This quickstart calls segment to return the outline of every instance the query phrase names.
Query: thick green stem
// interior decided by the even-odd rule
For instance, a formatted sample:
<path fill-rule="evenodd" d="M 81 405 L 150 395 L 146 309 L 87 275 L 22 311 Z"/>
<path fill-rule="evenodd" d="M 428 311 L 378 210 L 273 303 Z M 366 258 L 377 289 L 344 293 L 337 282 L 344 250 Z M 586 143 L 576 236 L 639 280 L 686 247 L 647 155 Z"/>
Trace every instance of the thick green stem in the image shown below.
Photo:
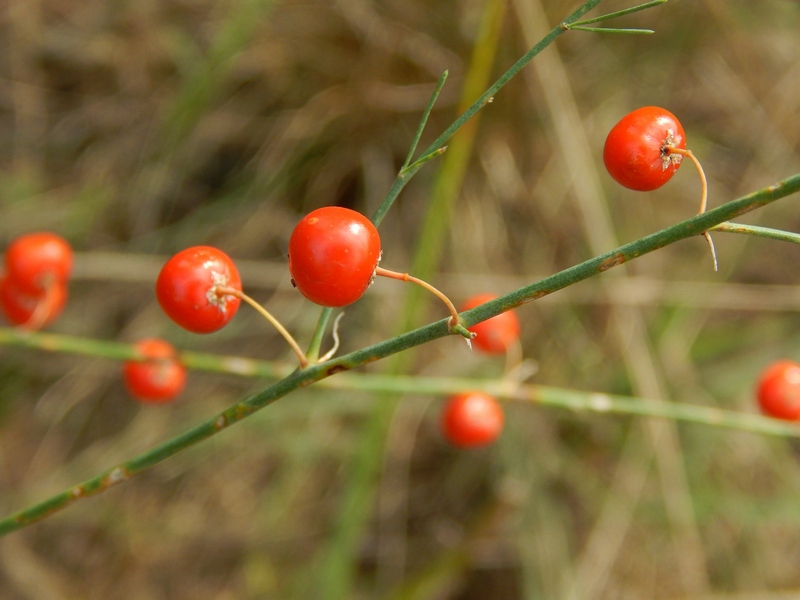
<path fill-rule="evenodd" d="M 217 433 L 298 388 L 425 343 L 450 335 L 446 318 L 394 338 L 294 373 L 187 431 L 81 484 L 0 521 L 0 536 L 42 519 L 80 499 L 100 492 Z M 625 245 L 460 314 L 463 324 L 469 326 L 527 302 L 537 299 L 678 241 L 697 236 L 719 224 L 761 207 L 800 190 L 800 173 L 778 183 Z M 607 406 L 605 395 L 596 395 L 603 401 L 598 407 Z M 630 404 L 625 412 L 635 412 L 635 404 Z M 117 352 L 115 345 L 108 345 L 109 352 Z M 120 358 L 134 356 L 125 352 Z"/>

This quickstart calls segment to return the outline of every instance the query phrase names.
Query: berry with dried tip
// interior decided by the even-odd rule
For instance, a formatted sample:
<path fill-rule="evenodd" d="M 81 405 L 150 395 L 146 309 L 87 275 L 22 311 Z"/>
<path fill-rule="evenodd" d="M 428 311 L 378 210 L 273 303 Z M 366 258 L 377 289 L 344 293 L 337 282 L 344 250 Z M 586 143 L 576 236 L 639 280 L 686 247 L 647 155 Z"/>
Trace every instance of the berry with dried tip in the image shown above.
<path fill-rule="evenodd" d="M 520 323 L 514 311 L 507 311 L 485 321 L 476 324 L 468 328 L 469 331 L 475 333 L 476 337 L 472 340 L 473 346 L 478 350 L 490 354 L 504 354 L 510 346 L 519 340 L 520 330 Z M 489 293 L 483 293 L 472 296 L 463 303 L 459 310 L 463 312 L 495 299 L 496 295 Z"/>
<path fill-rule="evenodd" d="M 685 149 L 686 141 L 683 127 L 674 115 L 663 108 L 648 106 L 637 109 L 623 117 L 609 132 L 604 146 L 603 157 L 605 165 L 610 175 L 623 186 L 638 191 L 649 191 L 657 189 L 666 183 L 678 169 L 682 160 L 682 153 L 677 151 Z"/>
<path fill-rule="evenodd" d="M 314 210 L 303 218 L 294 229 L 289 240 L 289 268 L 293 283 L 306 298 L 317 304 L 328 307 L 340 307 L 348 305 L 359 299 L 371 284 L 381 255 L 381 242 L 376 228 L 364 215 L 344 207 L 330 206 Z"/>
<path fill-rule="evenodd" d="M 126 361 L 123 365 L 123 378 L 127 389 L 132 397 L 143 403 L 161 404 L 170 402 L 181 393 L 184 388 L 186 380 L 186 369 L 178 359 L 175 348 L 170 344 L 160 339 L 153 338 L 141 340 L 134 345 L 140 356 L 149 359 L 145 361 Z"/>
<path fill-rule="evenodd" d="M 783 360 L 770 364 L 761 374 L 757 384 L 756 393 L 757 399 L 762 411 L 767 415 L 777 418 L 792 421 L 800 420 L 800 364 L 787 360 Z"/>
<path fill-rule="evenodd" d="M 493 397 L 481 392 L 469 392 L 454 395 L 448 398 L 443 411 L 441 421 L 442 432 L 446 440 L 453 445 L 462 448 L 475 448 L 490 444 L 498 438 L 502 431 L 504 424 L 504 416 L 503 409 Z"/>
<path fill-rule="evenodd" d="M 660 107 L 648 106 L 637 109 L 623 117 L 609 132 L 604 146 L 603 159 L 609 174 L 621 185 L 637 191 L 649 191 L 657 189 L 671 179 L 685 157 L 693 161 L 701 180 L 701 196 L 698 213 L 704 213 L 707 205 L 708 185 L 702 165 L 692 152 L 686 148 L 685 134 L 682 125 L 672 113 Z M 703 235 L 709 246 L 714 264 L 714 271 L 718 270 L 716 252 L 710 234 L 704 231 Z"/>
<path fill-rule="evenodd" d="M 222 290 L 226 288 L 241 292 L 241 279 L 234 263 L 223 251 L 207 246 L 196 246 L 184 250 L 176 254 L 163 266 L 156 283 L 156 293 L 159 303 L 166 314 L 180 326 L 194 333 L 211 333 L 224 327 L 235 315 L 240 305 L 240 298 Z"/>

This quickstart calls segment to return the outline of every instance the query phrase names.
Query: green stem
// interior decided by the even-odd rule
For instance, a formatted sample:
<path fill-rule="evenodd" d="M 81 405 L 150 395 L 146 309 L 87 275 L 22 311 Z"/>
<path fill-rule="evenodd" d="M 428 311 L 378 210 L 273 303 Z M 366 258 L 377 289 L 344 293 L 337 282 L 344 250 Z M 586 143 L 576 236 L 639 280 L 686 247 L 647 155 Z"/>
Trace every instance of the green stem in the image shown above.
<path fill-rule="evenodd" d="M 142 360 L 141 356 L 135 349 L 133 345 L 119 342 L 97 340 L 65 335 L 36 332 L 27 332 L 18 328 L 0 327 L 0 345 L 19 346 L 96 357 L 103 357 L 118 360 Z"/>
<path fill-rule="evenodd" d="M 328 322 L 332 313 L 332 308 L 325 307 L 321 311 L 306 354 L 308 360 L 313 363 L 318 361 L 322 341 L 324 337 Z"/>
<path fill-rule="evenodd" d="M 323 380 L 319 383 L 327 388 L 362 391 L 443 395 L 473 390 L 481 391 L 510 400 L 529 401 L 544 405 L 581 410 L 655 416 L 710 425 L 720 425 L 747 431 L 780 435 L 800 436 L 800 428 L 768 418 L 691 405 L 660 402 L 651 402 L 652 406 L 641 406 L 643 399 L 534 385 L 519 385 L 514 382 L 494 379 L 483 380 L 462 378 L 346 373 L 338 377 Z M 37 333 L 25 334 L 9 328 L 0 328 L 0 344 L 13 345 L 122 360 L 140 359 L 132 345 L 115 342 L 104 342 L 54 334 Z M 250 377 L 286 377 L 297 367 L 288 363 L 279 365 L 247 358 L 190 352 L 182 352 L 180 356 L 184 365 L 191 369 L 234 374 Z"/>
<path fill-rule="evenodd" d="M 515 63 L 493 84 L 421 154 L 426 156 L 440 149 L 465 123 L 490 102 L 500 89 L 537 55 L 567 30 L 563 25 L 568 25 L 577 21 L 585 14 L 601 3 L 604 0 L 588 0 L 532 48 Z M 417 167 L 403 169 L 395 180 L 391 188 L 371 219 L 378 226 L 404 187 L 422 166 L 420 163 Z"/>
<path fill-rule="evenodd" d="M 698 424 L 723 427 L 756 433 L 788 437 L 800 437 L 800 425 L 760 415 L 724 410 L 713 407 L 653 400 L 643 398 L 566 389 L 539 385 L 524 385 L 511 381 L 496 380 L 474 380 L 457 378 L 347 374 L 327 381 L 325 386 L 342 389 L 354 389 L 362 391 L 388 391 L 421 395 L 446 395 L 469 391 L 481 391 L 501 399 L 524 402 L 579 411 L 657 417 Z"/>
<path fill-rule="evenodd" d="M 300 387 L 308 385 L 339 373 L 449 335 L 447 319 L 443 319 L 391 339 L 291 374 L 189 430 L 101 474 L 50 498 L 0 521 L 0 536 L 49 516 L 80 499 L 100 492 L 219 432 Z M 462 324 L 469 326 L 522 304 L 542 297 L 668 245 L 695 236 L 731 219 L 764 206 L 800 190 L 800 172 L 775 184 L 593 258 L 461 314 Z M 606 410 L 608 395 L 595 395 L 595 410 Z M 631 401 L 624 411 L 642 415 L 646 409 Z M 731 424 L 732 420 L 718 422 L 718 414 L 709 412 L 706 423 L 718 425 Z M 662 416 L 690 414 L 684 406 Z M 570 391 L 562 396 L 564 403 L 577 401 Z M 116 351 L 116 345 L 108 344 L 109 353 Z M 122 358 L 132 356 L 132 350 L 128 350 Z M 94 342 L 92 346 L 105 345 Z"/>
<path fill-rule="evenodd" d="M 669 0 L 654 0 L 647 3 L 624 9 L 592 18 L 575 21 L 568 27 L 571 29 L 575 29 L 574 25 L 585 25 L 615 18 L 641 11 L 666 3 Z"/>
<path fill-rule="evenodd" d="M 410 165 L 404 167 L 401 171 L 400 176 L 403 176 L 408 173 L 413 171 L 414 173 L 419 170 L 419 168 L 427 162 L 442 155 L 447 150 L 447 146 L 443 146 L 428 154 L 423 155 Z"/>
<path fill-rule="evenodd" d="M 535 403 L 541 405 L 575 410 L 661 417 L 682 421 L 713 426 L 722 426 L 751 432 L 782 436 L 800 437 L 800 427 L 764 416 L 727 411 L 711 407 L 655 401 L 649 399 L 549 387 L 538 385 L 522 385 L 512 380 L 429 377 L 359 373 L 344 373 L 339 376 L 321 380 L 318 384 L 330 389 L 440 396 L 469 391 L 482 391 L 501 399 Z M 0 344 L 13 345 L 100 357 L 128 360 L 137 358 L 132 345 L 116 342 L 101 342 L 54 334 L 21 334 L 14 329 L 0 328 Z M 268 362 L 238 357 L 189 352 L 180 352 L 182 364 L 191 369 L 234 374 L 250 377 L 286 377 L 296 370 L 296 365 L 287 363 L 276 365 Z"/>
<path fill-rule="evenodd" d="M 602 27 L 598 28 L 594 27 L 587 27 L 574 25 L 566 26 L 569 30 L 589 32 L 600 33 L 625 34 L 640 35 L 646 35 L 653 34 L 654 30 L 649 29 L 629 28 L 608 28 Z"/>
<path fill-rule="evenodd" d="M 725 222 L 710 229 L 714 231 L 743 234 L 792 243 L 800 244 L 800 234 L 786 231 L 757 226 Z"/>
<path fill-rule="evenodd" d="M 404 172 L 411 162 L 423 132 L 432 109 L 442 90 L 449 73 L 446 69 L 441 76 L 433 93 L 424 111 L 412 143 L 405 161 L 400 171 L 401 175 Z"/>

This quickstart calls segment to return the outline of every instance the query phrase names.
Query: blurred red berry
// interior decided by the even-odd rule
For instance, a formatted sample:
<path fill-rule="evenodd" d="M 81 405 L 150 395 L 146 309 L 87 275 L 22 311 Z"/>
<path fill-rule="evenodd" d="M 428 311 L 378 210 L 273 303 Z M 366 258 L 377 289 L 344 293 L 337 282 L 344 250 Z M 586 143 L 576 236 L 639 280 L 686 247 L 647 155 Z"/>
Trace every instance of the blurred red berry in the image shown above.
<path fill-rule="evenodd" d="M 181 393 L 185 385 L 186 377 L 186 368 L 179 362 L 174 346 L 160 339 L 153 338 L 139 341 L 135 345 L 136 350 L 144 357 L 151 359 L 143 362 L 133 361 L 126 361 L 123 365 L 123 378 L 127 389 L 134 398 L 144 403 L 154 403 L 158 404 L 170 402 Z"/>
<path fill-rule="evenodd" d="M 61 313 L 67 301 L 68 293 L 66 284 L 60 283 L 52 283 L 47 291 L 31 295 L 20 289 L 15 282 L 5 274 L 0 281 L 0 308 L 9 323 L 28 329 L 38 329 L 53 322 Z"/>
<path fill-rule="evenodd" d="M 58 235 L 47 232 L 38 232 L 21 236 L 12 241 L 5 253 L 6 276 L 11 279 L 18 290 L 32 296 L 43 293 L 50 284 L 66 285 L 71 274 L 73 263 L 73 254 L 69 243 Z"/>
<path fill-rule="evenodd" d="M 514 311 L 507 311 L 485 321 L 475 324 L 467 329 L 477 335 L 472 341 L 473 346 L 478 350 L 491 354 L 501 354 L 506 352 L 510 346 L 518 341 L 520 333 L 520 323 Z M 481 293 L 473 296 L 466 300 L 458 311 L 463 312 L 495 299 L 496 295 L 489 293 Z"/>
<path fill-rule="evenodd" d="M 761 373 L 757 386 L 756 393 L 759 405 L 764 413 L 775 418 L 793 421 L 800 420 L 800 364 L 787 360 L 782 360 L 771 364 Z"/>
<path fill-rule="evenodd" d="M 504 425 L 504 414 L 502 408 L 493 397 L 481 392 L 469 392 L 453 395 L 447 400 L 442 415 L 441 424 L 442 432 L 446 440 L 455 446 L 463 448 L 472 448 L 484 446 L 492 443 L 499 437 Z"/>

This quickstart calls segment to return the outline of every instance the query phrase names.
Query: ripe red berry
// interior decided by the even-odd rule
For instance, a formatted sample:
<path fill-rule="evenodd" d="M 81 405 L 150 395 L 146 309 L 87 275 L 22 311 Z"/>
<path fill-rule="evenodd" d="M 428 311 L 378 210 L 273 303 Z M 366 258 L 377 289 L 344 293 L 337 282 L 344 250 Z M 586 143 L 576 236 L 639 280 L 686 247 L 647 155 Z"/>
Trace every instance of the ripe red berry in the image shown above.
<path fill-rule="evenodd" d="M 66 283 L 52 283 L 47 291 L 31 295 L 19 289 L 16 282 L 5 274 L 0 281 L 0 308 L 9 323 L 29 329 L 38 329 L 54 321 L 60 315 L 66 303 L 68 294 Z"/>
<path fill-rule="evenodd" d="M 185 385 L 186 377 L 186 369 L 177 358 L 177 353 L 172 345 L 160 339 L 145 339 L 136 343 L 135 348 L 144 358 L 151 359 L 143 362 L 127 361 L 123 364 L 123 378 L 127 389 L 134 398 L 144 403 L 168 403 L 181 393 Z"/>
<path fill-rule="evenodd" d="M 686 143 L 684 130 L 675 116 L 663 108 L 649 106 L 635 110 L 624 117 L 611 129 L 606 140 L 603 155 L 605 165 L 610 175 L 619 183 L 628 188 L 639 191 L 648 191 L 656 189 L 664 184 L 674 175 L 681 163 L 682 155 L 678 153 L 670 153 L 669 148 L 685 149 Z"/>
<path fill-rule="evenodd" d="M 487 445 L 495 441 L 502 431 L 504 423 L 504 414 L 502 408 L 492 396 L 479 392 L 469 392 L 451 396 L 447 401 L 442 414 L 441 426 L 444 437 L 455 446 L 463 448 L 473 448 Z"/>
<path fill-rule="evenodd" d="M 761 374 L 757 386 L 756 393 L 759 404 L 763 412 L 767 415 L 781 419 L 793 421 L 800 420 L 800 364 L 787 360 L 783 360 L 770 364 Z"/>
<path fill-rule="evenodd" d="M 366 217 L 355 211 L 340 207 L 324 207 L 311 212 L 302 219 L 292 232 L 289 242 L 289 267 L 293 283 L 304 296 L 316 304 L 329 307 L 339 307 L 348 305 L 359 299 L 371 283 L 381 255 L 380 238 L 376 228 Z"/>
<path fill-rule="evenodd" d="M 38 232 L 21 236 L 12 241 L 5 253 L 6 276 L 11 279 L 18 290 L 32 296 L 40 294 L 51 284 L 66 284 L 71 274 L 73 263 L 73 256 L 71 248 L 67 241 L 55 234 L 47 232 Z"/>
<path fill-rule="evenodd" d="M 504 354 L 510 346 L 519 339 L 520 329 L 520 323 L 514 311 L 507 311 L 470 327 L 467 329 L 477 335 L 472 341 L 476 349 L 489 354 Z M 460 312 L 469 310 L 496 298 L 496 295 L 489 293 L 482 293 L 470 297 L 460 308 Z"/>
<path fill-rule="evenodd" d="M 239 274 L 233 262 L 224 252 L 212 247 L 196 246 L 182 251 L 174 255 L 163 267 L 156 282 L 156 295 L 163 310 L 172 320 L 184 328 L 195 333 L 210 333 L 218 330 L 227 324 L 234 316 L 240 305 L 240 298 L 219 292 L 220 288 L 230 288 L 241 291 L 241 282 Z"/>

